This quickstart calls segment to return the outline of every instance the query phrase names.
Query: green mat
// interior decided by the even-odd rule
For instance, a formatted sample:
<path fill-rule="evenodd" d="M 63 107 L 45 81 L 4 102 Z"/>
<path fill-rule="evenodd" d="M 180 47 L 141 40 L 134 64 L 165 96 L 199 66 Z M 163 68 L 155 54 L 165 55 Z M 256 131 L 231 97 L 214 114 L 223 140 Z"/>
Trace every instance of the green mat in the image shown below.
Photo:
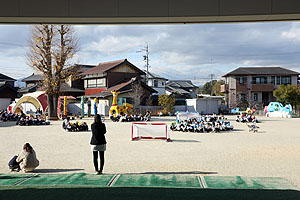
<path fill-rule="evenodd" d="M 31 177 L 32 177 L 32 174 L 0 174 L 0 185 L 14 185 Z"/>
<path fill-rule="evenodd" d="M 207 188 L 238 189 L 280 189 L 285 190 L 287 189 L 298 190 L 295 186 L 288 182 L 286 179 L 273 177 L 251 177 L 231 176 L 204 176 L 205 183 L 207 186 Z"/>
<path fill-rule="evenodd" d="M 120 176 L 112 186 L 125 187 L 141 187 L 139 186 L 146 187 L 178 187 L 183 188 L 187 187 L 191 188 L 192 187 L 201 188 L 201 186 L 196 176 L 170 175 L 152 175 L 149 174 L 145 175 L 120 175 Z"/>
<path fill-rule="evenodd" d="M 110 174 L 98 175 L 82 173 L 74 173 L 72 174 L 0 174 L 0 186 L 9 186 L 16 187 L 25 186 L 23 187 L 32 186 L 68 186 L 72 187 L 79 186 L 79 187 L 84 186 L 104 187 L 108 186 L 113 187 L 159 187 L 182 188 L 197 188 L 226 189 L 259 189 L 290 190 L 298 190 L 298 188 L 293 185 L 287 180 L 283 178 L 271 177 L 252 177 L 230 176 L 206 176 L 202 177 L 185 175 L 155 174 L 126 174 L 116 175 Z"/>
<path fill-rule="evenodd" d="M 102 186 L 106 186 L 109 182 L 112 179 L 113 175 L 100 175 L 102 176 L 97 175 L 82 173 L 75 173 L 73 174 L 40 174 L 35 176 L 20 184 L 21 185 L 77 185 Z"/>

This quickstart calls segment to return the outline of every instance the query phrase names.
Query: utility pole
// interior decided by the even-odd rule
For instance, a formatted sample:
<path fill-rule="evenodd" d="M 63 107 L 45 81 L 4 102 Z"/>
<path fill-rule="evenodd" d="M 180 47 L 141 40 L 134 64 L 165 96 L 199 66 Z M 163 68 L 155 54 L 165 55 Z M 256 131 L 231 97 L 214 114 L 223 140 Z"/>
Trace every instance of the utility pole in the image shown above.
<path fill-rule="evenodd" d="M 135 52 L 143 52 L 146 54 L 143 56 L 143 60 L 144 60 L 146 64 L 145 63 L 146 73 L 146 84 L 148 85 L 149 69 L 150 68 L 149 61 L 149 47 L 147 42 L 145 42 L 145 47 L 142 49 L 138 51 Z"/>
<path fill-rule="evenodd" d="M 211 97 L 213 94 L 213 79 L 215 75 L 216 74 L 209 74 L 211 87 Z"/>

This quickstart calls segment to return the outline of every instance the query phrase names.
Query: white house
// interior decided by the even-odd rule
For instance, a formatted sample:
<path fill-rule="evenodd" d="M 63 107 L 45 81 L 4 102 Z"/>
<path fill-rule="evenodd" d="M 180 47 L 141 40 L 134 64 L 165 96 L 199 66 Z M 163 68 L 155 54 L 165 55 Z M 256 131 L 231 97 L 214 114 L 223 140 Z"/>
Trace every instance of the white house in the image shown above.
<path fill-rule="evenodd" d="M 147 85 L 151 87 L 152 88 L 158 92 L 152 95 L 162 95 L 166 94 L 166 82 L 168 79 L 161 77 L 160 76 L 153 73 L 148 72 L 148 81 Z"/>

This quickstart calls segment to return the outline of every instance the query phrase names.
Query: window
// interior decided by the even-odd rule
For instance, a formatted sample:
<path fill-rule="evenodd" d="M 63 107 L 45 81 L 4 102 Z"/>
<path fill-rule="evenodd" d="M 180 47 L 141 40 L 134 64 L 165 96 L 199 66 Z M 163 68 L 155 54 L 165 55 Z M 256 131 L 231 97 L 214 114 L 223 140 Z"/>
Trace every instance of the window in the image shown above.
<path fill-rule="evenodd" d="M 244 84 L 244 77 L 239 77 L 239 82 L 240 84 Z"/>
<path fill-rule="evenodd" d="M 88 88 L 92 88 L 96 87 L 96 79 L 88 79 L 87 82 Z"/>
<path fill-rule="evenodd" d="M 274 84 L 275 84 L 275 76 L 272 76 L 271 79 L 271 83 Z"/>
<path fill-rule="evenodd" d="M 101 87 L 105 87 L 106 83 L 105 85 L 105 78 L 100 78 L 96 79 L 89 79 L 85 81 L 87 81 L 85 87 L 88 88 L 94 88 Z"/>
<path fill-rule="evenodd" d="M 281 79 L 281 84 L 285 84 L 286 85 L 287 84 L 291 84 L 291 76 L 282 76 Z"/>
<path fill-rule="evenodd" d="M 158 87 L 158 81 L 156 80 L 154 80 L 154 87 Z"/>
<path fill-rule="evenodd" d="M 258 101 L 258 94 L 256 93 L 254 93 L 253 98 L 254 101 Z"/>
<path fill-rule="evenodd" d="M 252 84 L 267 84 L 267 77 L 253 77 L 252 80 Z"/>
<path fill-rule="evenodd" d="M 161 82 L 161 85 L 164 86 L 164 82 Z"/>
<path fill-rule="evenodd" d="M 240 94 L 240 99 L 241 101 L 245 101 L 246 99 L 246 94 Z"/>
<path fill-rule="evenodd" d="M 280 85 L 281 81 L 280 80 L 280 76 L 277 76 L 276 79 L 276 85 Z"/>

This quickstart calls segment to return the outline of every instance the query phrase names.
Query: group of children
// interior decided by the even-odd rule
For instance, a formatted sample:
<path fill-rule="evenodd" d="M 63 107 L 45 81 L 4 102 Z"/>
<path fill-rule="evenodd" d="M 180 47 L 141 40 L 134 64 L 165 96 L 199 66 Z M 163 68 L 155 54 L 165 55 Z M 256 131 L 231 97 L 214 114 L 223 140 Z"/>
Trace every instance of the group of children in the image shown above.
<path fill-rule="evenodd" d="M 242 115 L 238 115 L 236 119 L 236 122 L 249 123 L 256 123 L 260 122 L 258 120 L 254 115 L 250 114 L 240 114 Z"/>
<path fill-rule="evenodd" d="M 50 122 L 47 117 L 41 117 L 43 116 L 32 114 L 34 115 L 27 115 L 23 113 L 10 113 L 6 111 L 1 111 L 0 114 L 0 121 L 16 121 L 16 125 L 24 126 L 39 125 L 49 125 L 50 123 Z"/>
<path fill-rule="evenodd" d="M 70 121 L 70 117 L 68 117 L 64 119 L 62 127 L 65 130 L 71 132 L 88 131 L 88 126 L 86 122 L 80 123 L 77 121 L 75 123 L 71 123 Z"/>
<path fill-rule="evenodd" d="M 19 116 L 21 117 L 17 120 L 16 125 L 24 126 L 39 125 L 50 125 L 50 122 L 47 117 L 44 119 L 39 116 L 34 116 L 32 115 L 28 116 L 24 115 L 23 116 Z"/>
<path fill-rule="evenodd" d="M 6 111 L 0 111 L 0 121 L 17 121 L 19 119 L 20 115 L 13 113 L 9 113 Z"/>
<path fill-rule="evenodd" d="M 182 121 L 178 120 L 175 122 L 171 123 L 170 128 L 173 131 L 191 132 L 202 133 L 207 133 L 214 132 L 218 133 L 222 131 L 231 130 L 234 128 L 227 119 L 228 118 L 213 116 L 215 115 L 204 115 L 206 116 L 201 116 L 197 119 L 195 118 L 191 119 L 183 120 Z"/>
<path fill-rule="evenodd" d="M 143 121 L 150 121 L 151 117 L 151 115 L 150 111 L 147 111 L 145 115 L 139 114 L 141 115 L 129 115 L 126 113 L 122 115 L 116 116 L 118 117 L 110 116 L 110 119 L 114 122 L 126 122 Z"/>

